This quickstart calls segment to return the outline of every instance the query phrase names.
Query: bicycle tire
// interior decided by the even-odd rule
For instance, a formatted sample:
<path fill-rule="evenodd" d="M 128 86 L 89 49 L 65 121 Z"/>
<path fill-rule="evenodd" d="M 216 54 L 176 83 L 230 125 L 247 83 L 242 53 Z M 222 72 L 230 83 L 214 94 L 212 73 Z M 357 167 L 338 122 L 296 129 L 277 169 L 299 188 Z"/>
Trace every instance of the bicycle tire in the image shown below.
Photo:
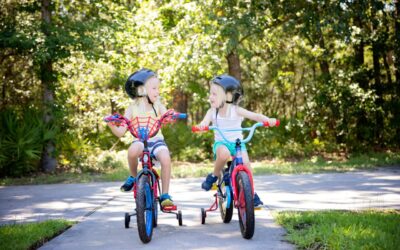
<path fill-rule="evenodd" d="M 236 177 L 237 194 L 238 202 L 238 214 L 240 227 L 243 238 L 248 239 L 252 238 L 254 234 L 255 225 L 254 208 L 254 203 L 252 195 L 252 188 L 249 177 L 246 172 L 240 171 Z"/>
<path fill-rule="evenodd" d="M 157 227 L 158 223 L 158 200 L 155 199 L 154 201 L 153 212 L 153 226 L 154 228 Z"/>
<path fill-rule="evenodd" d="M 139 178 L 138 185 L 138 190 L 136 199 L 137 225 L 140 239 L 143 243 L 147 243 L 151 241 L 153 230 L 153 211 L 154 199 L 148 175 L 143 175 Z"/>
<path fill-rule="evenodd" d="M 222 181 L 221 186 L 221 190 L 223 194 L 218 196 L 218 203 L 221 217 L 224 223 L 228 223 L 231 221 L 233 213 L 233 194 L 232 189 L 230 185 L 226 185 L 224 181 Z"/>

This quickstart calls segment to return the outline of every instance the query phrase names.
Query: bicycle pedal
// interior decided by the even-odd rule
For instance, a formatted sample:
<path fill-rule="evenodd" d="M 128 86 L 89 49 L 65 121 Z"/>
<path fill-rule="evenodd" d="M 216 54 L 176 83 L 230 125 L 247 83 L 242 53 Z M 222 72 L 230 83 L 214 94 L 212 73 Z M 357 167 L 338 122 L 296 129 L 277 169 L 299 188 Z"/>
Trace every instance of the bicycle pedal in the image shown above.
<path fill-rule="evenodd" d="M 261 207 L 255 207 L 254 210 L 262 210 L 264 208 L 260 206 Z"/>
<path fill-rule="evenodd" d="M 217 185 L 215 182 L 212 186 L 211 190 L 217 190 L 218 188 L 217 189 Z"/>

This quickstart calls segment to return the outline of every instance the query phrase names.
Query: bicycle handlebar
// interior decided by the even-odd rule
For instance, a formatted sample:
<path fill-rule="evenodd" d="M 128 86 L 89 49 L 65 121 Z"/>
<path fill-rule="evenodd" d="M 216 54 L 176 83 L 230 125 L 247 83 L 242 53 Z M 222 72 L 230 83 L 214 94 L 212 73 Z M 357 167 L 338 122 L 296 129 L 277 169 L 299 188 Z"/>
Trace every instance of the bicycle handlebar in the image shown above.
<path fill-rule="evenodd" d="M 106 123 L 113 122 L 117 126 L 126 126 L 127 128 L 133 136 L 140 139 L 145 140 L 155 135 L 159 130 L 163 124 L 171 123 L 179 119 L 185 119 L 188 114 L 175 112 L 174 110 L 170 109 L 164 114 L 158 120 L 152 117 L 135 117 L 134 119 L 130 120 L 122 115 L 116 113 L 113 115 L 108 116 L 103 119 Z"/>
<path fill-rule="evenodd" d="M 256 128 L 261 126 L 266 127 L 271 127 L 268 122 L 259 122 L 254 124 L 250 127 L 235 129 L 221 129 L 216 126 L 203 126 L 205 127 L 192 126 L 192 132 L 199 132 L 212 130 L 216 130 L 226 142 L 231 143 L 235 143 L 235 141 L 231 141 L 226 138 L 224 134 L 224 132 L 241 131 L 250 131 L 250 132 L 246 138 L 241 140 L 242 143 L 246 143 L 250 141 L 252 138 Z M 275 125 L 277 128 L 280 124 L 280 121 L 276 119 L 276 123 Z"/>

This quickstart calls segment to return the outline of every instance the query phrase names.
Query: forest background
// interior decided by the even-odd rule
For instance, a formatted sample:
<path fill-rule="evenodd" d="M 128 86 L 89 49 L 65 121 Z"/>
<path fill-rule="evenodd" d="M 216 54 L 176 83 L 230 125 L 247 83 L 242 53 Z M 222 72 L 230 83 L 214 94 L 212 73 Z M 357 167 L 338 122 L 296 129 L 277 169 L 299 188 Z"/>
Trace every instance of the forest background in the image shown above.
<path fill-rule="evenodd" d="M 279 128 L 258 130 L 248 149 L 253 159 L 275 158 L 296 159 L 325 154 L 347 155 L 377 151 L 398 152 L 400 141 L 400 5 L 398 0 L 339 0 L 321 1 L 207 0 L 198 1 L 178 0 L 39 0 L 6 0 L 0 2 L 0 177 L 29 175 L 33 173 L 63 171 L 100 171 L 121 166 L 117 154 L 126 150 L 131 140 L 128 134 L 120 140 L 113 136 L 102 120 L 105 115 L 124 111 L 130 101 L 123 89 L 127 77 L 136 70 L 144 67 L 156 70 L 162 80 L 161 94 L 168 107 L 189 114 L 189 119 L 166 128 L 164 132 L 174 160 L 196 162 L 211 160 L 212 133 L 199 135 L 191 133 L 190 126 L 199 122 L 209 107 L 207 100 L 210 79 L 215 75 L 229 73 L 242 81 L 245 96 L 242 107 L 282 120 Z"/>

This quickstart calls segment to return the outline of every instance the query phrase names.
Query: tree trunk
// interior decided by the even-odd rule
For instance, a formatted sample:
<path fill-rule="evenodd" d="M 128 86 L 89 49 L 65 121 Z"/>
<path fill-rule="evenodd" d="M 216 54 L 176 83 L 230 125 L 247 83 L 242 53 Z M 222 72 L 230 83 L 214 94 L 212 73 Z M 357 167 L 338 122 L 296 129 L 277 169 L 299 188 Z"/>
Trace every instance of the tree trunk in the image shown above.
<path fill-rule="evenodd" d="M 377 96 L 375 103 L 378 108 L 375 112 L 375 122 L 376 124 L 374 128 L 374 142 L 379 145 L 382 142 L 383 123 L 384 118 L 381 109 L 384 110 L 383 103 L 384 105 L 383 98 L 383 88 L 381 76 L 381 67 L 380 60 L 381 54 L 380 52 L 384 50 L 383 45 L 380 38 L 372 42 L 373 64 L 373 69 L 374 83 L 373 87 Z M 372 31 L 378 33 L 378 36 L 382 36 L 378 32 L 378 23 L 376 19 L 376 9 L 373 7 L 371 8 L 372 12 Z"/>
<path fill-rule="evenodd" d="M 354 50 L 355 54 L 354 55 L 354 62 L 353 64 L 354 70 L 358 71 L 363 65 L 364 63 L 364 51 L 365 43 L 362 37 L 361 40 L 358 44 L 355 45 Z M 364 89 L 364 90 L 368 88 L 368 81 L 365 76 L 365 72 L 359 72 L 354 75 L 354 80 L 358 83 L 360 87 Z M 355 13 L 354 22 L 355 26 L 359 28 L 360 30 L 364 30 L 363 25 L 363 23 L 359 14 L 360 13 Z"/>
<path fill-rule="evenodd" d="M 188 98 L 187 94 L 183 92 L 179 89 L 175 89 L 173 93 L 173 107 L 175 111 L 183 113 L 187 113 L 188 111 Z"/>
<path fill-rule="evenodd" d="M 325 84 L 329 84 L 329 81 L 331 78 L 329 67 L 329 64 L 326 58 L 328 58 L 328 50 L 330 50 L 326 48 L 325 42 L 322 30 L 321 31 L 320 20 L 319 15 L 317 14 L 317 20 L 316 25 L 315 23 L 316 28 L 315 33 L 315 40 L 318 44 L 320 48 L 324 51 L 323 53 L 323 57 L 320 57 L 318 60 L 322 74 L 323 79 L 325 82 Z M 319 5 L 316 9 L 317 13 L 318 13 L 322 13 L 321 12 Z"/>
<path fill-rule="evenodd" d="M 354 53 L 353 68 L 356 73 L 353 75 L 353 80 L 358 83 L 360 87 L 364 90 L 368 90 L 369 86 L 369 80 L 365 71 L 365 70 L 360 71 L 364 64 L 365 59 L 364 50 L 366 45 L 367 45 L 362 36 L 360 42 L 354 46 Z M 364 109 L 360 108 L 357 113 L 356 119 L 357 119 L 356 131 L 356 135 L 357 141 L 361 143 L 365 142 L 368 138 L 368 133 L 365 132 L 369 129 L 367 118 L 367 115 Z M 360 13 L 364 12 L 365 8 L 362 2 L 358 1 L 354 1 L 353 5 L 354 15 L 354 25 L 364 32 L 365 30 L 365 24 Z M 355 145 L 355 142 L 349 141 L 349 145 Z"/>
<path fill-rule="evenodd" d="M 53 84 L 55 80 L 52 64 L 52 60 L 49 57 L 41 61 L 40 68 L 40 78 L 42 83 L 43 91 L 43 104 L 44 112 L 43 119 L 45 125 L 49 125 L 53 120 L 53 111 L 54 101 Z M 53 172 L 57 166 L 57 162 L 54 154 L 55 152 L 55 145 L 54 141 L 50 140 L 44 143 L 41 161 L 41 165 L 42 169 L 46 172 Z M 41 12 L 42 16 L 42 31 L 45 35 L 46 39 L 50 39 L 51 33 L 49 27 L 51 24 L 51 0 L 42 0 Z"/>
<path fill-rule="evenodd" d="M 400 0 L 396 0 L 395 3 L 396 8 L 394 20 L 395 20 L 395 51 L 394 49 L 395 55 L 395 71 L 397 87 L 397 96 L 400 96 Z"/>
<path fill-rule="evenodd" d="M 241 70 L 240 61 L 239 57 L 236 52 L 232 51 L 227 55 L 228 66 L 229 74 L 230 75 L 241 81 Z"/>
<path fill-rule="evenodd" d="M 395 58 L 395 74 L 396 78 L 395 91 L 394 95 L 397 96 L 397 100 L 392 106 L 392 110 L 394 111 L 393 124 L 397 124 L 396 130 L 396 134 L 394 137 L 399 146 L 400 146 L 400 140 L 397 139 L 400 138 L 400 100 L 399 101 L 400 93 L 400 0 L 396 0 L 395 3 L 395 18 L 394 16 L 395 24 L 395 46 L 394 50 Z"/>

